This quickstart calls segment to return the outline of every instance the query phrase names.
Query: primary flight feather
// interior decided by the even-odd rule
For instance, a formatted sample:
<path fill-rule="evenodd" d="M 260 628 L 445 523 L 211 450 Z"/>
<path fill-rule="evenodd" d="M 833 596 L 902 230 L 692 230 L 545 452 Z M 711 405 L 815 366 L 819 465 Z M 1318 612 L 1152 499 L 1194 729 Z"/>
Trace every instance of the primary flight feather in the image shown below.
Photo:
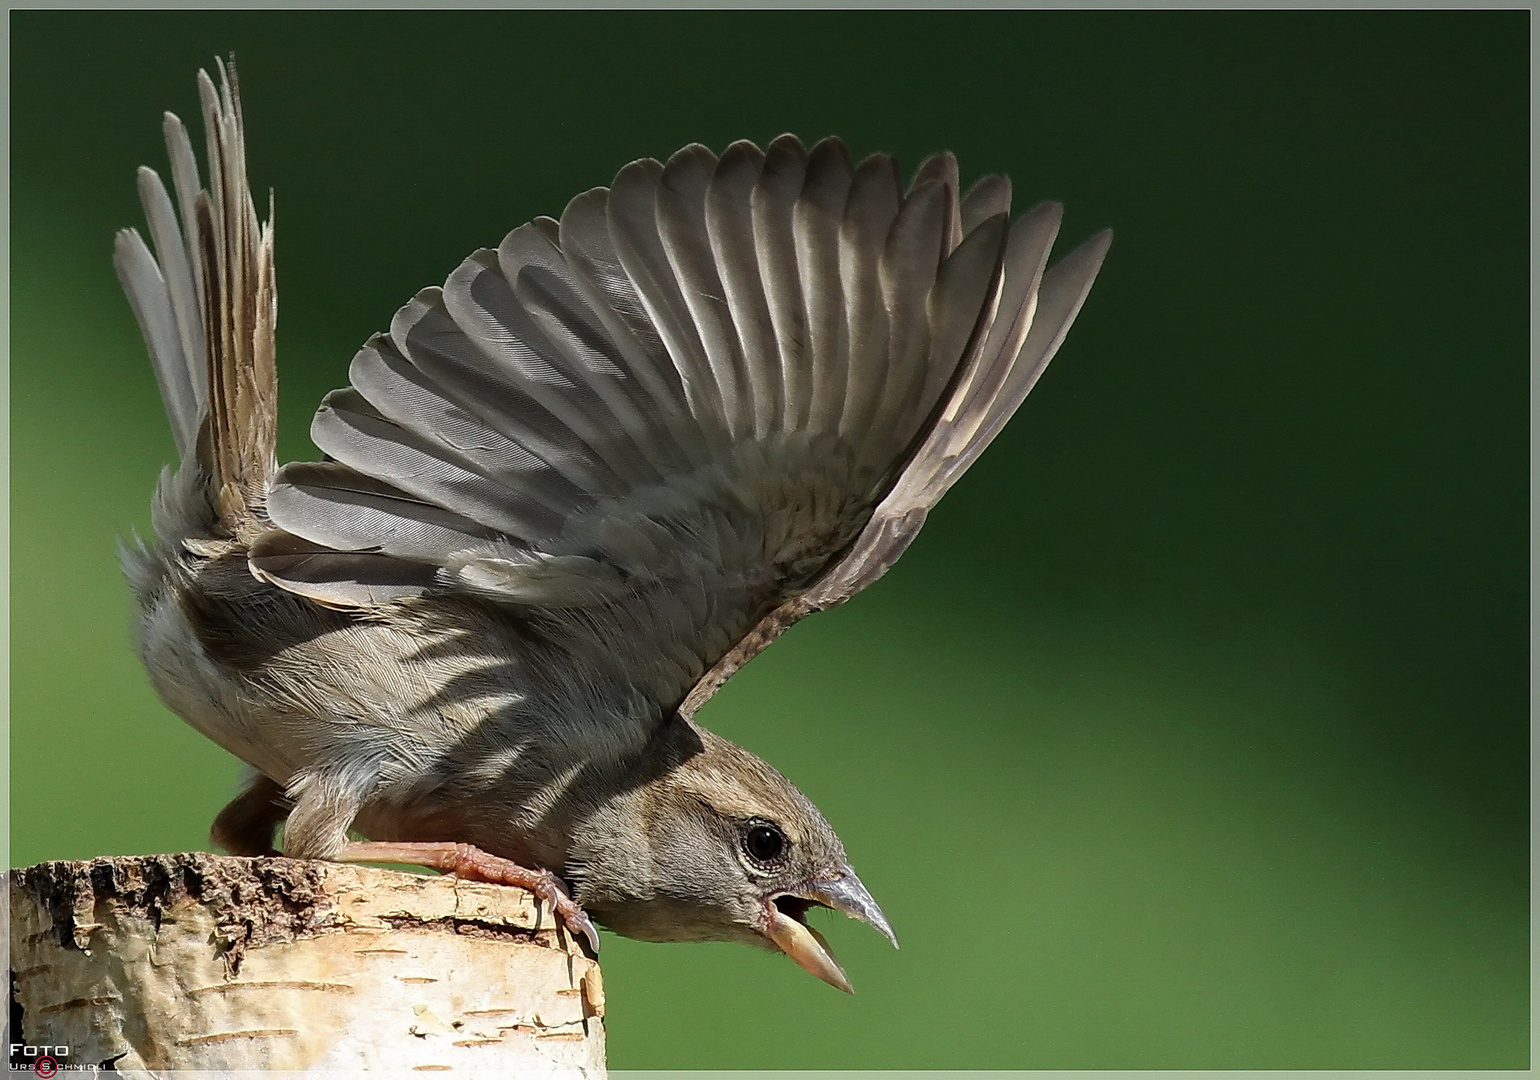
<path fill-rule="evenodd" d="M 822 939 L 804 923 L 810 905 L 832 906 L 893 934 L 818 809 L 766 763 L 698 726 L 692 716 L 723 681 L 802 615 L 843 602 L 880 576 L 914 539 L 928 512 L 1002 428 L 1054 354 L 1090 288 L 1111 237 L 1103 232 L 1048 268 L 1061 208 L 1045 202 L 1011 222 L 1009 181 L 987 176 L 959 198 L 957 165 L 948 153 L 927 159 L 906 188 L 891 156 L 853 162 L 841 141 L 734 143 L 719 156 L 699 145 L 624 167 L 611 185 L 577 195 L 560 216 L 523 224 L 411 300 L 353 359 L 348 386 L 326 396 L 311 426 L 326 461 L 276 466 L 273 227 L 259 222 L 245 175 L 245 137 L 234 70 L 220 65 L 218 84 L 200 72 L 209 179 L 204 187 L 185 127 L 165 116 L 175 199 L 152 170 L 141 169 L 140 190 L 155 254 L 133 229 L 118 234 L 116 264 L 150 352 L 182 462 L 156 490 L 154 542 L 124 549 L 140 612 L 140 655 L 166 704 L 257 772 L 215 822 L 214 840 L 237 854 L 268 853 L 280 821 L 287 855 L 363 861 L 405 861 L 534 888 L 597 947 L 589 915 L 621 934 L 653 940 L 739 940 L 780 949 L 834 986 L 850 987 Z"/>

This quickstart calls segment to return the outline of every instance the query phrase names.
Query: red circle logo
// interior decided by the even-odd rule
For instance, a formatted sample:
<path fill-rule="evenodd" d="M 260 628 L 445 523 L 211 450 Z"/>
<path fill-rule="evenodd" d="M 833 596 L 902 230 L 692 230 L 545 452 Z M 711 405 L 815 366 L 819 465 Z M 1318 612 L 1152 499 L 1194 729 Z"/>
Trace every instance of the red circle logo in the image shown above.
<path fill-rule="evenodd" d="M 34 1070 L 38 1076 L 48 1079 L 56 1076 L 59 1070 L 57 1061 L 52 1056 L 42 1055 L 35 1063 Z"/>

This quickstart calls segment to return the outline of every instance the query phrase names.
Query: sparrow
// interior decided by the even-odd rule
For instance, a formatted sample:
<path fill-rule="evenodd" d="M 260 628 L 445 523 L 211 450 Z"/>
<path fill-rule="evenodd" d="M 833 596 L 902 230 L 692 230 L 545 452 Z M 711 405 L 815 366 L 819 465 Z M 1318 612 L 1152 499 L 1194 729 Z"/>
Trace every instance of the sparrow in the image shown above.
<path fill-rule="evenodd" d="M 1010 181 L 988 175 L 962 194 L 952 154 L 927 158 L 906 186 L 891 155 L 854 160 L 839 139 L 683 147 L 665 162 L 645 159 L 465 259 L 440 286 L 419 291 L 352 359 L 348 385 L 325 396 L 310 429 L 323 460 L 277 466 L 273 197 L 261 223 L 249 188 L 239 88 L 233 61 L 198 79 L 206 142 L 207 186 L 182 121 L 164 114 L 172 187 L 146 167 L 137 179 L 152 248 L 134 228 L 117 234 L 114 263 L 147 345 L 180 459 L 162 472 L 152 506 L 153 539 L 122 544 L 121 559 L 137 605 L 136 648 L 163 703 L 253 770 L 238 796 L 214 819 L 211 840 L 235 855 L 277 854 L 310 859 L 406 863 L 531 889 L 552 905 L 562 926 L 599 948 L 594 923 L 644 941 L 732 940 L 783 952 L 815 976 L 848 992 L 851 983 L 806 914 L 816 905 L 847 913 L 898 942 L 823 814 L 779 771 L 694 721 L 717 687 L 801 617 L 842 603 L 881 576 L 915 538 L 929 511 L 1001 430 L 1059 348 L 1111 242 L 1104 231 L 1047 268 L 1063 208 L 1047 201 L 1012 221 Z"/>

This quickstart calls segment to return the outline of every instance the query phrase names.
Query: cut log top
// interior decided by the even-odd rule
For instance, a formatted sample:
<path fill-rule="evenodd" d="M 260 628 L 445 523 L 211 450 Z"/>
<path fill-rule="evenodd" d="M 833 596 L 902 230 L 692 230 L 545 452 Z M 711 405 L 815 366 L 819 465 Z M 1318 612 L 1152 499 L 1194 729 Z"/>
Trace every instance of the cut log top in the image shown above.
<path fill-rule="evenodd" d="M 356 866 L 277 858 L 239 858 L 192 853 L 44 863 L 10 873 L 12 979 L 26 1044 L 67 1048 L 71 1065 L 113 1063 L 119 1071 L 367 1068 L 476 1075 L 604 1075 L 603 998 L 599 968 L 532 895 L 519 889 Z"/>

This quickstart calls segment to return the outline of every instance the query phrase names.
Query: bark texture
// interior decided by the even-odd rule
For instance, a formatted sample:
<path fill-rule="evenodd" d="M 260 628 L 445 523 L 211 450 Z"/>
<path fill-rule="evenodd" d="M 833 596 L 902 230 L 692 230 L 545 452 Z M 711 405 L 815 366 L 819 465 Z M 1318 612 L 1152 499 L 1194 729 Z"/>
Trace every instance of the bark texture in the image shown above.
<path fill-rule="evenodd" d="M 598 966 L 552 919 L 551 912 L 523 890 L 363 867 L 279 858 L 236 858 L 193 853 L 46 863 L 10 872 L 11 983 L 27 1044 L 69 1047 L 68 1062 L 77 1066 L 110 1063 L 119 1071 L 309 1069 L 445 1072 L 461 1076 L 604 1076 L 603 990 Z"/>

